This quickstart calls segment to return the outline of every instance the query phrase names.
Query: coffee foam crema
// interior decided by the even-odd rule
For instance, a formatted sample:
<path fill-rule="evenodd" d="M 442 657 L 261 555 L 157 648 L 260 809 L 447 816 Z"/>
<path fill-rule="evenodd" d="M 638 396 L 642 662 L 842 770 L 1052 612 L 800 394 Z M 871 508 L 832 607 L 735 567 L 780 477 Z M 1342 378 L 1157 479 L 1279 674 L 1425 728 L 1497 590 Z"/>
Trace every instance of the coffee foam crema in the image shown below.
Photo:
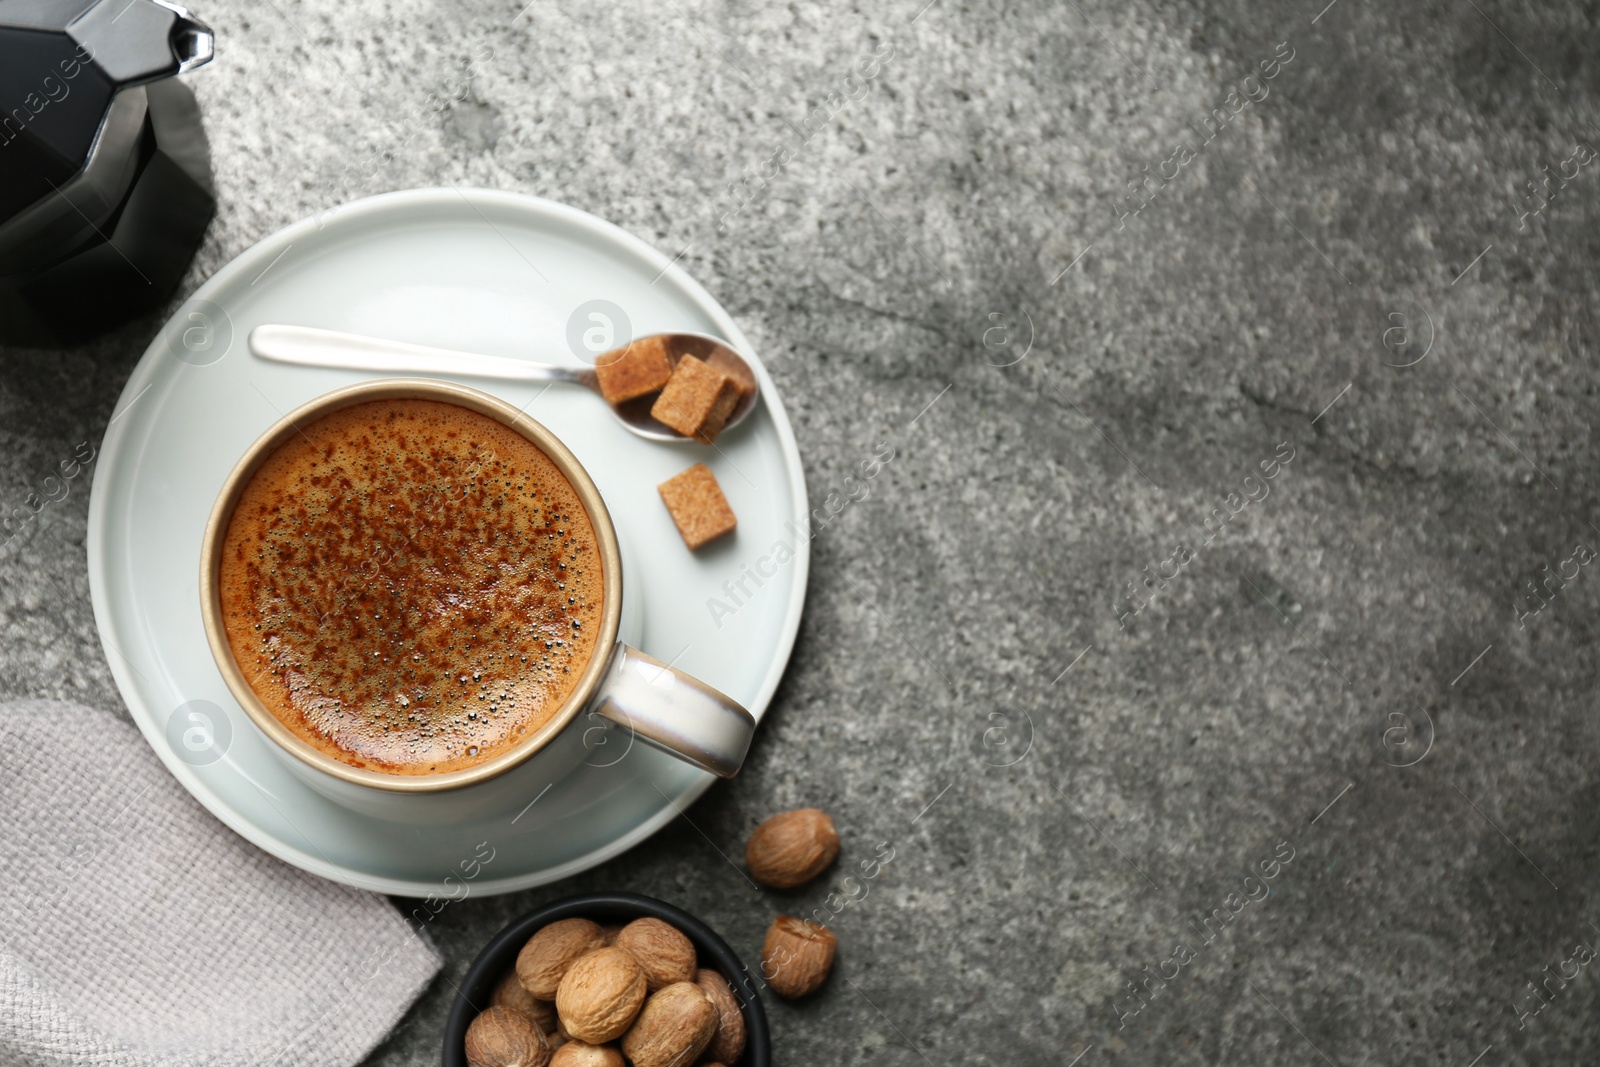
<path fill-rule="evenodd" d="M 550 719 L 571 695 L 592 655 L 603 613 L 603 577 L 594 528 L 573 486 L 540 448 L 507 426 L 469 409 L 438 401 L 398 399 L 358 403 L 305 424 L 270 455 L 248 481 L 228 522 L 220 571 L 221 612 L 227 639 L 245 678 L 272 715 L 307 744 L 351 766 L 407 776 L 433 774 L 472 767 L 510 749 Z"/>

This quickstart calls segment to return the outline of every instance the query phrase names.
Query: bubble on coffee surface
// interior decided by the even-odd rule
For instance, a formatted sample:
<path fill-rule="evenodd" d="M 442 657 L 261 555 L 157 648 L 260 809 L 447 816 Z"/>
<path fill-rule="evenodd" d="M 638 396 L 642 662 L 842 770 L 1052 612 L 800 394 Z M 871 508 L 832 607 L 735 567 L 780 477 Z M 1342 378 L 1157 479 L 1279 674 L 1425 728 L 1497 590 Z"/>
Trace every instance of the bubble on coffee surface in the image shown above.
<path fill-rule="evenodd" d="M 495 420 L 456 405 L 424 400 L 385 400 L 349 406 L 302 427 L 262 464 L 242 493 L 225 537 L 221 581 L 224 624 L 237 662 L 266 707 L 296 735 L 347 764 L 393 773 L 432 774 L 473 766 L 508 750 L 546 722 L 570 696 L 592 654 L 602 612 L 603 586 L 593 527 L 573 487 L 538 446 Z"/>

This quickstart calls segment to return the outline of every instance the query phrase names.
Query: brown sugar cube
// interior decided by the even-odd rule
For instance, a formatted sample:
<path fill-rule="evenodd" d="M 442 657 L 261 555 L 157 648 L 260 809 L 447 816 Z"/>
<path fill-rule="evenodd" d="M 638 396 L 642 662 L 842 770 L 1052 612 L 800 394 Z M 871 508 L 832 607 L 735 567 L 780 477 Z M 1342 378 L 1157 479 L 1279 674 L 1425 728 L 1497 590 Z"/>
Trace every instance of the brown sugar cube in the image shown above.
<path fill-rule="evenodd" d="M 685 356 L 679 362 L 670 379 L 650 410 L 652 417 L 680 433 L 707 444 L 714 441 L 740 400 L 741 392 L 737 383 L 731 378 L 697 358 Z"/>
<path fill-rule="evenodd" d="M 607 362 L 596 362 L 595 371 L 604 399 L 613 406 L 648 394 L 663 388 L 672 376 L 672 366 L 668 358 L 664 342 L 657 336 L 633 342 L 620 351 L 606 354 Z"/>
<path fill-rule="evenodd" d="M 658 490 L 688 548 L 694 551 L 708 542 L 733 530 L 737 520 L 711 470 L 705 464 L 696 464 L 658 486 Z"/>

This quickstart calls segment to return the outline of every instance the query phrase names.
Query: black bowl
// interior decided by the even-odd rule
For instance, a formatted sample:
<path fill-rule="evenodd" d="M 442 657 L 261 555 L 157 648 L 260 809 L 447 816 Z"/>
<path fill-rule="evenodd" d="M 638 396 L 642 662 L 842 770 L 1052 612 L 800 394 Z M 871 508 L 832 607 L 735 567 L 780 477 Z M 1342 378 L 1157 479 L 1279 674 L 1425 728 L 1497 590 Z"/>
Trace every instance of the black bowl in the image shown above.
<path fill-rule="evenodd" d="M 546 905 L 514 921 L 499 932 L 477 956 L 459 987 L 445 1026 L 442 1067 L 467 1067 L 464 1044 L 467 1028 L 478 1013 L 488 1006 L 495 985 L 514 965 L 518 953 L 533 933 L 548 923 L 565 918 L 582 917 L 601 922 L 624 922 L 643 917 L 656 917 L 676 927 L 694 943 L 701 966 L 720 971 L 729 982 L 741 1006 L 746 1028 L 746 1048 L 738 1067 L 771 1067 L 771 1046 L 768 1025 L 755 980 L 735 952 L 711 928 L 683 910 L 656 899 L 629 893 L 605 893 L 571 896 Z"/>

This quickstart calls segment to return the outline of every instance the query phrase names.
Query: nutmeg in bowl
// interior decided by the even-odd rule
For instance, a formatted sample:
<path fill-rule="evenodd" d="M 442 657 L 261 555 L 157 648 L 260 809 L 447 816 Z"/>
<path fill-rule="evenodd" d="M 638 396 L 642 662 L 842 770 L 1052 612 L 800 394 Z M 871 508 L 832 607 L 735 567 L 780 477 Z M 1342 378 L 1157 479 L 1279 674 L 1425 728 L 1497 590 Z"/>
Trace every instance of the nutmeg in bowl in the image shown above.
<path fill-rule="evenodd" d="M 717 933 L 685 911 L 655 899 L 625 892 L 574 896 L 551 903 L 515 920 L 494 937 L 474 961 L 459 986 L 444 1029 L 443 1067 L 470 1067 L 466 1047 L 469 1027 L 490 1007 L 513 1005 L 518 999 L 506 985 L 506 975 L 518 973 L 520 957 L 536 933 L 561 923 L 521 960 L 521 968 L 541 990 L 565 976 L 544 973 L 548 967 L 565 973 L 565 955 L 578 955 L 574 944 L 591 953 L 618 940 L 645 959 L 638 982 L 648 984 L 649 998 L 656 1004 L 645 1018 L 646 1026 L 633 1034 L 632 1049 L 639 1062 L 654 1062 L 656 1049 L 671 1038 L 675 1028 L 697 1024 L 695 1016 L 715 1004 L 715 1012 L 737 1007 L 743 1048 L 737 1067 L 771 1067 L 770 1035 L 757 987 L 759 964 L 746 965 Z M 635 987 L 629 976 L 590 966 L 602 974 L 576 976 L 571 984 L 616 1000 L 628 999 L 623 1009 L 631 1008 Z M 562 1063 L 612 1062 L 609 1057 L 592 1055 L 586 1042 L 574 1041 Z M 565 1032 L 551 1038 L 552 1050 L 532 1049 L 531 1064 L 543 1064 L 574 1035 Z M 608 1033 L 602 1011 L 590 1036 Z M 703 978 L 707 970 L 723 977 L 723 984 Z M 671 1010 L 675 999 L 683 1001 L 684 1011 Z M 613 1010 L 609 1000 L 598 1008 Z"/>

